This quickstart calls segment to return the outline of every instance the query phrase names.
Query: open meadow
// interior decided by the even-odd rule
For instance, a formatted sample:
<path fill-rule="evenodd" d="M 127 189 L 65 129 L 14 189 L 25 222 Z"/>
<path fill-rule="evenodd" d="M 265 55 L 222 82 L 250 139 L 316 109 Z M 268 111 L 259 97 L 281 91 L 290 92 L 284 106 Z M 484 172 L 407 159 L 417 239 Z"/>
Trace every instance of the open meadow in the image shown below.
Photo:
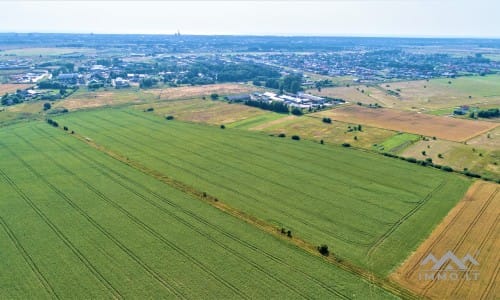
<path fill-rule="evenodd" d="M 311 255 L 287 241 L 287 237 L 279 238 L 260 230 L 95 149 L 60 128 L 54 128 L 44 122 L 31 122 L 0 129 L 0 153 L 2 157 L 0 168 L 0 188 L 2 192 L 0 206 L 0 299 L 20 298 L 52 299 L 57 298 L 106 298 L 257 299 L 271 298 L 277 296 L 292 299 L 306 298 L 341 299 L 384 299 L 395 298 L 392 294 L 316 256 Z"/>
<path fill-rule="evenodd" d="M 500 242 L 500 185 L 477 180 L 471 187 L 465 196 L 428 238 L 391 277 L 423 297 L 428 297 L 432 299 L 497 299 L 500 292 L 498 281 L 500 254 L 499 250 Z M 458 268 L 452 261 L 446 262 L 439 268 L 431 271 L 432 263 L 421 265 L 425 258 L 430 254 L 438 259 L 445 255 L 449 250 L 460 259 L 464 258 L 469 254 L 476 260 L 477 265 L 470 262 L 465 263 L 466 270 L 454 271 Z M 425 279 L 434 274 L 438 274 L 447 279 L 435 280 Z"/>
<path fill-rule="evenodd" d="M 359 124 L 349 123 L 334 121 L 330 123 L 324 123 L 319 115 L 321 113 L 314 113 L 303 116 L 286 116 L 276 119 L 263 120 L 265 117 L 256 117 L 234 124 L 230 124 L 230 127 L 247 129 L 253 131 L 262 131 L 270 134 L 277 135 L 284 133 L 287 136 L 297 135 L 306 139 L 318 142 L 322 140 L 326 143 L 339 145 L 343 143 L 348 143 L 355 147 L 370 149 L 373 144 L 379 143 L 396 134 L 394 131 L 371 127 L 363 126 L 361 131 L 357 130 Z"/>
<path fill-rule="evenodd" d="M 108 109 L 70 114 L 56 118 L 59 123 L 107 151 L 115 152 L 156 172 L 173 178 L 198 190 L 217 197 L 219 201 L 276 227 L 290 230 L 291 234 L 314 245 L 327 244 L 336 256 L 384 276 L 403 261 L 406 257 L 446 214 L 464 194 L 471 181 L 463 177 L 366 152 L 305 141 L 295 141 L 242 130 L 164 120 L 153 114 L 140 111 L 117 109 Z"/>
<path fill-rule="evenodd" d="M 273 114 L 272 112 L 266 111 L 253 107 L 240 104 L 231 104 L 225 101 L 217 100 L 211 100 L 209 96 L 204 100 L 201 98 L 196 99 L 174 100 L 163 101 L 133 106 L 144 111 L 153 107 L 154 113 L 160 116 L 172 116 L 176 119 L 183 121 L 210 124 L 226 124 L 245 120 L 251 118 L 264 116 Z"/>
<path fill-rule="evenodd" d="M 351 105 L 331 110 L 320 112 L 319 115 L 325 117 L 329 117 L 333 120 L 355 123 L 397 131 L 412 133 L 427 136 L 433 136 L 444 139 L 454 141 L 464 141 L 495 128 L 498 124 L 489 122 L 457 119 L 446 117 L 435 116 L 405 111 L 400 111 L 382 108 L 375 109 L 355 105 Z"/>

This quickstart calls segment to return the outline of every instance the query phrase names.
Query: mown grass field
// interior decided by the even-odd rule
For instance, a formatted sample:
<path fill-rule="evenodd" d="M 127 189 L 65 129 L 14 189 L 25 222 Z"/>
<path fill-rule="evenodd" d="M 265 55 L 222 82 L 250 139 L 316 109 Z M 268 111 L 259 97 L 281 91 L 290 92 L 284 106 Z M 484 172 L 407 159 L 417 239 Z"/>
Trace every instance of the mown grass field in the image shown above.
<path fill-rule="evenodd" d="M 70 134 L 41 122 L 31 122 L 0 129 L 0 152 L 2 159 L 0 166 L 0 245 L 0 298 L 36 299 L 67 298 L 73 299 L 104 298 L 261 299 L 276 298 L 296 299 L 301 298 L 383 299 L 394 298 L 391 294 L 298 248 L 292 244 L 258 229 L 159 181 L 87 145 Z M 77 126 L 75 122 L 98 124 L 97 118 L 108 116 L 108 112 L 75 115 L 61 120 L 77 130 L 84 132 L 84 127 Z M 145 129 L 152 122 L 122 113 L 109 115 L 116 121 L 141 121 L 132 127 Z M 164 169 L 166 156 L 157 162 L 162 170 L 171 173 L 172 169 Z M 109 128 L 101 128 L 99 139 L 110 133 Z M 132 139 L 128 141 L 134 149 L 139 146 Z M 112 136 L 121 137 L 121 131 L 116 129 Z M 151 140 L 154 147 L 162 144 Z M 160 154 L 151 151 L 152 158 Z M 107 127 L 111 125 L 101 121 Z"/>
<path fill-rule="evenodd" d="M 322 145 L 308 141 L 296 141 L 271 137 L 266 134 L 194 124 L 166 120 L 144 112 L 129 110 L 108 109 L 97 111 L 81 112 L 59 117 L 57 121 L 96 143 L 121 154 L 148 167 L 216 197 L 222 202 L 276 226 L 291 230 L 294 235 L 316 245 L 326 243 L 337 256 L 382 275 L 386 275 L 404 260 L 432 230 L 463 195 L 471 181 L 459 176 L 362 151 Z"/>
<path fill-rule="evenodd" d="M 420 136 L 414 134 L 404 133 L 399 133 L 378 144 L 372 146 L 378 151 L 387 152 L 399 153 L 404 149 L 420 139 Z"/>

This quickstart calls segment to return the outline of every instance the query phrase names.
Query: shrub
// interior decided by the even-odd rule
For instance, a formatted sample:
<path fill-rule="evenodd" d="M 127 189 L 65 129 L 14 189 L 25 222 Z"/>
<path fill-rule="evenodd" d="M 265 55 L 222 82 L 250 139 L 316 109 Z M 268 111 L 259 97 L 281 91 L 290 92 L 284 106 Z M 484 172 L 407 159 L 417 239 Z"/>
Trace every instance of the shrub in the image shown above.
<path fill-rule="evenodd" d="M 66 126 L 63 127 L 64 131 L 68 131 L 68 127 Z"/>
<path fill-rule="evenodd" d="M 348 143 L 342 143 L 342 146 L 345 147 L 350 147 L 352 146 Z"/>
<path fill-rule="evenodd" d="M 453 172 L 453 169 L 451 167 L 447 166 L 443 166 L 440 168 L 444 171 L 449 172 Z"/>
<path fill-rule="evenodd" d="M 291 111 L 292 114 L 298 116 L 303 115 L 303 113 L 301 109 L 297 108 L 293 108 Z"/>
<path fill-rule="evenodd" d="M 331 118 L 325 117 L 321 120 L 325 123 L 331 124 L 329 123 L 333 122 L 331 120 Z"/>
<path fill-rule="evenodd" d="M 51 109 L 51 104 L 47 102 L 43 104 L 43 110 L 47 110 Z"/>
<path fill-rule="evenodd" d="M 286 134 L 285 133 L 281 133 L 277 136 L 281 138 L 287 137 L 286 136 Z"/>
<path fill-rule="evenodd" d="M 406 161 L 413 163 L 416 163 L 417 161 L 417 159 L 412 157 L 408 157 L 407 159 L 406 157 Z"/>
<path fill-rule="evenodd" d="M 173 120 L 174 118 L 175 117 L 171 115 L 167 115 L 169 116 L 166 116 L 166 120 Z"/>
<path fill-rule="evenodd" d="M 324 256 L 329 256 L 330 253 L 329 252 L 328 246 L 325 244 L 323 244 L 317 247 L 317 248 L 320 254 L 322 254 Z"/>
<path fill-rule="evenodd" d="M 154 110 L 155 109 L 151 107 L 149 108 L 148 108 L 144 111 L 147 112 L 153 112 Z"/>
<path fill-rule="evenodd" d="M 320 141 L 320 144 L 324 144 L 324 140 L 322 138 Z"/>
<path fill-rule="evenodd" d="M 429 163 L 432 163 L 432 158 L 426 158 L 425 161 Z"/>
<path fill-rule="evenodd" d="M 220 125 L 221 130 L 222 129 L 225 129 L 226 128 L 225 125 L 221 124 L 223 125 Z"/>
<path fill-rule="evenodd" d="M 296 135 L 294 135 L 290 138 L 293 140 L 300 140 L 300 136 Z"/>
<path fill-rule="evenodd" d="M 287 235 L 290 239 L 292 237 L 292 233 L 291 230 L 289 230 L 287 231 Z"/>
<path fill-rule="evenodd" d="M 217 100 L 219 97 L 220 96 L 216 93 L 212 93 L 210 96 L 212 100 Z"/>

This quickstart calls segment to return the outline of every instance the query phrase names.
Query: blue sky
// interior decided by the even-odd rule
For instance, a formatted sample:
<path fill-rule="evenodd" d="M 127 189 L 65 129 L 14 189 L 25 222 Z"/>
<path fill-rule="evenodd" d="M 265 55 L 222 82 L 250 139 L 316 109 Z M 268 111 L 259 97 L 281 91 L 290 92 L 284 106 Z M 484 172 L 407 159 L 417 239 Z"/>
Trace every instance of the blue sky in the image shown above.
<path fill-rule="evenodd" d="M 458 37 L 493 37 L 500 38 L 500 0 L 384 0 L 373 0 L 273 1 L 262 0 L 254 1 L 71 1 L 4 1 L 0 3 L 0 9 L 3 13 L 0 19 L 0 32 L 54 32 L 103 33 L 138 33 L 171 34 L 179 30 L 184 34 L 231 34 L 276 35 L 377 36 L 415 36 L 430 37 L 435 36 Z"/>

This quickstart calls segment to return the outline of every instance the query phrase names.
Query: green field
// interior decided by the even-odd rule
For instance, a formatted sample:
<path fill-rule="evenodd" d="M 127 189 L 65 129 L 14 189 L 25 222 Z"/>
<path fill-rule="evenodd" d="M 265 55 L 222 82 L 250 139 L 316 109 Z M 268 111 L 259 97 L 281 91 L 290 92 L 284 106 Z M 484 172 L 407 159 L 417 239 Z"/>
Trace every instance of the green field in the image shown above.
<path fill-rule="evenodd" d="M 2 191 L 0 205 L 0 299 L 33 299 L 66 298 L 70 299 L 107 298 L 264 299 L 275 297 L 290 299 L 303 298 L 381 299 L 394 298 L 391 294 L 298 248 L 291 244 L 224 213 L 209 205 L 107 156 L 61 130 L 40 122 L 31 122 L 0 129 L 2 163 L 0 167 L 0 187 Z M 84 117 L 83 113 L 67 119 L 83 122 L 108 114 L 98 113 Z M 136 118 L 120 113 L 116 117 Z M 144 128 L 150 121 L 144 121 Z"/>
<path fill-rule="evenodd" d="M 220 201 L 271 224 L 291 230 L 293 234 L 315 245 L 326 243 L 334 253 L 351 262 L 384 276 L 400 264 L 432 230 L 463 195 L 470 184 L 469 180 L 459 176 L 362 151 L 318 144 L 308 141 L 296 141 L 271 137 L 266 134 L 194 124 L 166 120 L 157 116 L 133 110 L 108 109 L 96 111 L 74 113 L 57 118 L 58 122 L 92 141 L 156 171 L 171 177 L 197 189 L 218 197 Z"/>
<path fill-rule="evenodd" d="M 229 128 L 250 129 L 250 128 L 276 120 L 280 119 L 287 116 L 286 114 L 282 114 L 271 112 L 270 112 L 265 113 L 265 114 L 247 118 L 236 122 L 234 122 L 228 125 Z"/>
<path fill-rule="evenodd" d="M 421 136 L 407 133 L 399 133 L 384 141 L 384 142 L 380 144 L 374 145 L 374 148 L 379 151 L 388 152 L 398 153 L 400 152 L 413 143 L 419 140 Z"/>

